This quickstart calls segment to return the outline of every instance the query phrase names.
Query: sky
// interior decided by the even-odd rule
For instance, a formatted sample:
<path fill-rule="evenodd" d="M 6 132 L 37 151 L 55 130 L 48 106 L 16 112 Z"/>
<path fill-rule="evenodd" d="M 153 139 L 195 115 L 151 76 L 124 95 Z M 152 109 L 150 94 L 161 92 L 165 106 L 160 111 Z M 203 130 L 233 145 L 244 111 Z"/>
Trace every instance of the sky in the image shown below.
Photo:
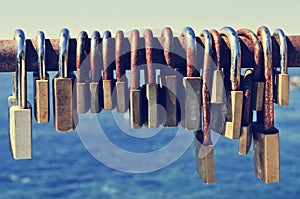
<path fill-rule="evenodd" d="M 72 37 L 76 37 L 81 30 L 85 30 L 91 35 L 93 30 L 99 30 L 101 34 L 106 30 L 111 30 L 113 37 L 117 30 L 129 31 L 135 28 L 161 28 L 168 26 L 172 28 L 174 32 L 180 32 L 186 26 L 191 26 L 197 35 L 204 29 L 210 29 L 214 28 L 218 30 L 225 26 L 231 26 L 235 29 L 244 28 L 248 28 L 256 32 L 257 28 L 262 25 L 268 26 L 272 32 L 275 28 L 282 28 L 287 35 L 295 35 L 300 34 L 300 24 L 298 24 L 300 17 L 300 1 L 293 0 L 277 1 L 263 0 L 240 1 L 218 1 L 214 0 L 206 1 L 193 0 L 185 1 L 174 1 L 153 0 L 145 2 L 136 0 L 118 1 L 99 1 L 93 0 L 79 1 L 57 0 L 45 1 L 39 0 L 15 1 L 1 0 L 0 25 L 0 39 L 13 39 L 13 34 L 15 29 L 20 28 L 24 30 L 27 38 L 36 38 L 36 31 L 43 30 L 47 38 L 57 38 L 61 28 L 65 27 L 69 28 Z"/>

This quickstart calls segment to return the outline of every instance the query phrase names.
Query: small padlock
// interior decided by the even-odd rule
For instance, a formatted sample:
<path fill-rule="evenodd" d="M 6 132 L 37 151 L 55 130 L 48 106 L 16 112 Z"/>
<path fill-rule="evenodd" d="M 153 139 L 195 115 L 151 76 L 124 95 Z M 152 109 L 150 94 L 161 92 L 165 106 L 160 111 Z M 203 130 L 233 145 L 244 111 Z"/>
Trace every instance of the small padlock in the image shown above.
<path fill-rule="evenodd" d="M 158 109 L 158 86 L 156 82 L 156 72 L 152 62 L 152 57 L 153 51 L 152 53 L 153 45 L 153 34 L 151 30 L 147 28 L 144 32 L 145 45 L 146 55 L 147 70 L 148 78 L 148 82 L 146 86 L 146 96 L 148 104 L 148 108 L 147 121 L 148 128 L 156 128 L 159 126 Z"/>
<path fill-rule="evenodd" d="M 278 182 L 280 178 L 280 166 L 279 143 L 279 132 L 274 126 L 274 115 L 273 92 L 273 77 L 272 54 L 272 47 L 271 36 L 269 31 L 267 27 L 263 26 L 258 29 L 257 35 L 261 39 L 262 43 L 263 52 L 264 58 L 264 75 L 266 80 L 265 84 L 264 103 L 262 114 L 263 114 L 263 121 L 257 120 L 259 121 L 253 124 L 253 135 L 254 141 L 253 145 L 254 153 L 254 168 L 256 175 L 266 183 L 274 182 Z"/>
<path fill-rule="evenodd" d="M 36 120 L 38 124 L 48 123 L 49 121 L 49 76 L 46 70 L 46 64 L 45 58 L 46 60 L 45 51 L 45 37 L 43 32 L 40 30 L 37 34 L 37 41 L 38 63 L 38 72 L 34 72 L 33 74 L 34 96 L 34 115 Z"/>
<path fill-rule="evenodd" d="M 138 53 L 139 31 L 135 29 L 131 31 L 130 39 L 129 37 L 131 47 L 131 51 L 130 60 L 131 60 L 130 65 L 131 77 L 130 98 L 130 124 L 131 128 L 135 129 L 137 128 L 141 128 L 144 122 L 143 120 L 141 103 L 142 101 L 142 93 L 139 83 L 140 85 L 140 72 L 138 66 Z"/>
<path fill-rule="evenodd" d="M 203 77 L 203 87 L 202 94 L 203 100 L 202 98 L 203 106 L 203 131 L 195 131 L 196 137 L 195 141 L 197 165 L 197 170 L 200 176 L 204 181 L 205 183 L 210 184 L 215 184 L 214 156 L 214 148 L 213 144 L 211 140 L 210 123 L 211 118 L 210 117 L 210 97 L 209 86 L 210 68 L 212 65 L 210 62 L 211 59 L 212 43 L 211 35 L 208 30 L 203 30 L 200 35 L 200 38 L 204 38 L 204 43 L 203 41 L 205 47 L 204 52 Z"/>
<path fill-rule="evenodd" d="M 112 43 L 111 36 L 111 32 L 106 30 L 103 34 L 102 48 L 103 60 L 103 72 L 104 76 L 103 83 L 103 94 L 104 100 L 103 98 L 104 107 L 103 105 L 104 110 L 112 110 L 114 107 L 114 101 L 113 92 L 115 84 L 113 77 L 113 68 L 111 64 L 113 60 L 111 51 L 112 47 L 111 48 Z"/>
<path fill-rule="evenodd" d="M 242 155 L 247 155 L 248 152 L 251 146 L 252 138 L 252 124 L 253 114 L 251 106 L 252 93 L 252 86 L 253 82 L 252 80 L 253 76 L 252 71 L 251 69 L 247 69 L 242 79 L 241 86 L 242 89 L 244 94 L 243 101 L 242 117 L 242 121 L 241 134 L 239 140 L 239 154 Z"/>
<path fill-rule="evenodd" d="M 103 104 L 103 89 L 101 71 L 102 56 L 101 45 L 101 39 L 100 34 L 98 31 L 94 31 L 91 38 L 90 60 L 91 66 L 91 72 L 90 93 L 90 109 L 91 113 L 98 113 L 102 110 Z"/>
<path fill-rule="evenodd" d="M 126 76 L 125 68 L 122 55 L 123 56 L 124 55 L 123 48 L 125 47 L 124 42 L 124 35 L 123 31 L 117 31 L 116 36 L 116 42 L 115 46 L 116 46 L 115 50 L 116 58 L 115 56 L 116 64 L 116 83 L 117 103 L 117 111 L 123 113 L 127 111 L 129 103 L 128 104 L 129 99 L 128 94 L 129 96 L 128 84 L 128 80 Z"/>
<path fill-rule="evenodd" d="M 201 130 L 201 111 L 202 79 L 199 74 L 199 70 L 198 72 L 195 65 L 195 58 L 197 49 L 196 48 L 196 41 L 195 34 L 192 28 L 187 27 L 183 29 L 181 36 L 183 40 L 183 45 L 186 52 L 186 68 L 187 70 L 186 77 L 183 78 L 183 85 L 185 89 L 185 109 L 183 123 L 183 128 L 190 130 Z"/>
<path fill-rule="evenodd" d="M 25 35 L 22 30 L 19 29 L 15 31 L 14 39 L 16 43 L 16 50 L 17 54 L 16 61 L 16 80 L 14 84 L 15 95 L 13 92 L 13 96 L 9 98 L 9 131 L 10 145 L 13 158 L 17 160 L 24 159 L 32 159 L 32 117 L 31 106 L 27 99 L 27 78 L 26 63 L 25 59 L 26 55 Z"/>
<path fill-rule="evenodd" d="M 69 132 L 74 130 L 75 125 L 73 115 L 73 108 L 74 104 L 73 97 L 73 88 L 74 76 L 68 70 L 68 55 L 69 41 L 70 35 L 68 29 L 65 28 L 61 30 L 59 40 L 59 57 L 58 66 L 59 70 L 57 76 L 53 79 L 54 107 L 54 124 L 56 131 L 61 132 Z"/>
<path fill-rule="evenodd" d="M 241 29 L 237 31 L 238 35 L 246 38 L 252 42 L 253 46 L 253 51 L 255 64 L 253 72 L 253 78 L 252 93 L 252 97 L 251 101 L 253 110 L 260 111 L 262 110 L 264 93 L 264 83 L 262 75 L 263 74 L 262 61 L 262 51 L 261 44 L 254 32 L 248 29 Z"/>
<path fill-rule="evenodd" d="M 243 91 L 239 90 L 240 85 L 241 63 L 241 54 L 240 47 L 239 38 L 236 32 L 230 27 L 225 27 L 221 29 L 220 34 L 225 36 L 229 38 L 231 49 L 231 66 L 230 70 L 231 92 L 229 93 L 228 100 L 229 107 L 228 110 L 231 117 L 227 118 L 225 129 L 225 134 L 224 132 L 225 137 L 232 139 L 239 139 L 241 130 L 242 113 L 243 99 Z"/>
<path fill-rule="evenodd" d="M 280 46 L 280 73 L 276 73 L 276 80 L 275 78 L 277 92 L 274 93 L 276 94 L 275 101 L 276 103 L 281 106 L 285 106 L 289 105 L 289 76 L 287 67 L 288 57 L 287 42 L 286 37 L 284 33 L 281 29 L 276 29 L 274 32 L 274 37 L 278 37 Z"/>
<path fill-rule="evenodd" d="M 90 87 L 89 68 L 90 68 L 89 64 L 86 59 L 89 53 L 88 39 L 88 35 L 85 31 L 81 31 L 83 32 L 80 32 L 77 38 L 76 61 L 76 75 L 77 73 L 76 82 L 76 92 L 77 112 L 78 114 L 82 114 L 87 112 L 90 108 L 90 90 L 89 85 Z"/>

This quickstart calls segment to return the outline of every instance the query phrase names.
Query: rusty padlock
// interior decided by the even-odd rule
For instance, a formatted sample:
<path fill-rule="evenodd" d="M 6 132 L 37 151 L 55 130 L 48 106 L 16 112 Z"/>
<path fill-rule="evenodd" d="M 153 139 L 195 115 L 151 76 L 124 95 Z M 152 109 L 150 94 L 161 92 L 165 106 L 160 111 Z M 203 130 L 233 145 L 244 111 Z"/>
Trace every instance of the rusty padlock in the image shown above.
<path fill-rule="evenodd" d="M 37 41 L 38 63 L 38 72 L 34 72 L 33 74 L 34 96 L 34 115 L 37 122 L 37 123 L 41 124 L 48 123 L 49 121 L 49 76 L 46 70 L 45 41 L 45 37 L 43 32 L 40 30 L 37 34 Z"/>
<path fill-rule="evenodd" d="M 243 91 L 239 90 L 240 88 L 241 61 L 241 54 L 240 47 L 239 38 L 236 32 L 230 27 L 225 27 L 221 29 L 220 34 L 226 36 L 230 42 L 231 52 L 231 63 L 230 72 L 231 90 L 228 97 L 228 101 L 229 107 L 228 109 L 230 117 L 227 118 L 225 129 L 225 134 L 224 132 L 225 137 L 232 139 L 239 139 L 240 135 L 241 127 L 242 116 L 243 96 Z"/>
<path fill-rule="evenodd" d="M 210 124 L 210 102 L 211 98 L 210 96 L 209 87 L 210 67 L 212 66 L 211 61 L 212 42 L 211 35 L 208 30 L 205 30 L 200 33 L 200 38 L 204 38 L 204 44 L 205 48 L 204 53 L 203 76 L 203 87 L 202 94 L 203 100 L 202 98 L 203 106 L 203 131 L 195 131 L 196 136 L 195 141 L 197 169 L 198 173 L 205 183 L 210 184 L 215 184 L 214 156 L 214 147 L 211 139 Z"/>
<path fill-rule="evenodd" d="M 89 72 L 90 66 L 86 59 L 89 53 L 88 39 L 88 35 L 85 31 L 81 31 L 83 32 L 80 32 L 77 38 L 76 61 L 76 72 L 77 76 L 76 81 L 76 91 L 77 113 L 80 114 L 86 113 L 90 108 L 90 89 L 89 87 L 90 83 Z"/>
<path fill-rule="evenodd" d="M 289 78 L 287 62 L 288 62 L 288 55 L 287 42 L 286 37 L 282 29 L 276 29 L 273 36 L 278 38 L 280 50 L 280 73 L 278 73 L 277 72 L 275 81 L 276 87 L 276 92 L 273 92 L 276 94 L 275 99 L 274 97 L 276 103 L 281 106 L 285 106 L 289 105 Z"/>
<path fill-rule="evenodd" d="M 123 49 L 125 45 L 124 44 L 124 35 L 123 31 L 117 31 L 116 36 L 115 50 L 116 70 L 116 83 L 117 103 L 117 111 L 125 113 L 128 109 L 128 97 L 129 93 L 128 86 L 128 80 L 126 76 L 126 73 L 124 64 L 125 64 L 122 57 L 124 54 Z"/>
<path fill-rule="evenodd" d="M 91 72 L 90 93 L 90 109 L 91 113 L 98 113 L 102 110 L 103 106 L 103 89 L 101 71 L 102 60 L 101 41 L 100 33 L 98 31 L 94 31 L 91 38 L 90 60 L 91 66 Z"/>
<path fill-rule="evenodd" d="M 201 102 L 202 96 L 201 98 L 202 92 L 202 79 L 200 76 L 199 71 L 197 71 L 195 58 L 197 49 L 196 42 L 195 34 L 192 28 L 187 27 L 182 30 L 181 35 L 183 46 L 186 52 L 186 77 L 183 78 L 183 83 L 185 91 L 185 102 L 183 126 L 185 129 L 192 130 L 201 130 Z"/>
<path fill-rule="evenodd" d="M 16 30 L 14 35 L 14 39 L 16 43 L 16 72 L 14 78 L 14 84 L 13 89 L 14 91 L 12 96 L 8 100 L 9 112 L 9 135 L 11 152 L 14 159 L 18 160 L 23 159 L 32 159 L 32 115 L 31 106 L 27 99 L 27 78 L 26 63 L 25 59 L 26 57 L 26 53 L 25 34 L 21 29 Z"/>
<path fill-rule="evenodd" d="M 259 121 L 253 124 L 253 134 L 254 142 L 253 146 L 254 152 L 254 169 L 257 176 L 262 180 L 267 183 L 274 182 L 278 182 L 280 178 L 280 171 L 279 139 L 279 131 L 274 126 L 274 115 L 273 92 L 273 77 L 272 54 L 272 47 L 271 36 L 269 31 L 267 27 L 263 26 L 258 29 L 257 34 L 260 39 L 262 43 L 263 52 L 264 60 L 264 69 L 265 85 L 264 102 L 263 111 L 259 112 L 263 116 L 258 117 Z M 260 118 L 264 118 L 262 122 Z"/>
<path fill-rule="evenodd" d="M 148 82 L 146 86 L 146 96 L 148 104 L 148 111 L 147 122 L 148 128 L 156 128 L 159 126 L 158 111 L 158 85 L 156 82 L 156 70 L 153 63 L 152 64 L 153 48 L 153 34 L 151 30 L 147 28 L 144 32 L 145 45 L 146 55 L 147 70 L 148 78 Z"/>
<path fill-rule="evenodd" d="M 253 74 L 251 69 L 247 69 L 244 75 L 241 83 L 241 87 L 243 91 L 244 95 L 243 100 L 242 117 L 242 121 L 241 134 L 239 140 L 239 154 L 242 155 L 247 155 L 248 152 L 251 146 L 252 138 L 252 125 L 253 113 L 251 105 L 252 96 Z"/>
<path fill-rule="evenodd" d="M 113 92 L 115 84 L 115 82 L 113 78 L 113 68 L 111 64 L 113 60 L 113 52 L 111 51 L 112 47 L 112 42 L 111 35 L 110 31 L 105 31 L 103 34 L 102 46 L 103 64 L 103 84 L 104 110 L 112 110 L 114 107 L 114 101 Z"/>
<path fill-rule="evenodd" d="M 74 74 L 68 71 L 68 54 L 69 42 L 70 34 L 68 29 L 63 28 L 60 33 L 59 42 L 59 48 L 58 57 L 59 55 L 58 66 L 59 70 L 57 76 L 53 80 L 53 91 L 54 99 L 53 97 L 54 107 L 54 124 L 56 131 L 61 132 L 68 132 L 73 131 L 75 126 L 74 113 L 73 107 L 75 103 L 73 99 L 73 85 L 75 78 Z"/>
<path fill-rule="evenodd" d="M 130 39 L 129 37 L 131 48 L 130 63 L 131 77 L 130 98 L 130 124 L 131 128 L 135 129 L 137 128 L 141 128 L 143 124 L 142 109 L 141 105 L 142 97 L 142 92 L 140 86 L 140 72 L 138 66 L 138 55 L 139 35 L 139 31 L 135 29 L 131 31 Z"/>

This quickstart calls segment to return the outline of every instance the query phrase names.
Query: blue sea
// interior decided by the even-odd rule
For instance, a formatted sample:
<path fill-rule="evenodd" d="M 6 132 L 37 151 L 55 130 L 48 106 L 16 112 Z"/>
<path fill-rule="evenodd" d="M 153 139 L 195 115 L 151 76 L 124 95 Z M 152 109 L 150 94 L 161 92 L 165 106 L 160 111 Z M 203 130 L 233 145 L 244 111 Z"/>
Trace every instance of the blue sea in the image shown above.
<path fill-rule="evenodd" d="M 277 183 L 266 184 L 257 178 L 253 169 L 253 153 L 252 148 L 247 156 L 238 156 L 238 141 L 220 137 L 215 146 L 215 163 L 216 185 L 206 185 L 197 174 L 193 142 L 181 156 L 167 167 L 152 172 L 144 173 L 127 173 L 110 168 L 99 161 L 91 155 L 82 142 L 77 131 L 70 133 L 57 133 L 54 128 L 52 115 L 50 124 L 38 125 L 33 119 L 33 159 L 14 161 L 10 154 L 8 138 L 7 97 L 11 94 L 12 78 L 12 73 L 0 73 L 0 82 L 0 106 L 1 110 L 0 117 L 0 198 L 16 198 L 87 198 L 91 199 L 104 198 L 140 199 L 145 198 L 165 199 L 182 198 L 190 199 L 199 198 L 300 198 L 300 159 L 298 153 L 300 142 L 300 90 L 291 89 L 290 98 L 290 106 L 286 107 L 275 106 L 275 123 L 280 132 L 281 181 Z M 130 151 L 143 153 L 159 149 L 172 140 L 178 128 L 163 129 L 153 137 L 137 139 L 123 134 L 121 130 L 116 127 L 112 119 L 112 111 L 103 111 L 96 116 L 106 129 L 107 137 L 120 147 Z M 32 91 L 32 74 L 28 72 L 28 100 L 33 102 Z M 155 162 L 164 162 L 166 156 L 157 156 Z M 290 70 L 292 75 L 300 75 L 299 70 Z M 127 162 L 120 162 L 121 165 Z M 51 73 L 52 78 L 55 73 Z M 89 127 L 92 132 L 93 127 Z"/>

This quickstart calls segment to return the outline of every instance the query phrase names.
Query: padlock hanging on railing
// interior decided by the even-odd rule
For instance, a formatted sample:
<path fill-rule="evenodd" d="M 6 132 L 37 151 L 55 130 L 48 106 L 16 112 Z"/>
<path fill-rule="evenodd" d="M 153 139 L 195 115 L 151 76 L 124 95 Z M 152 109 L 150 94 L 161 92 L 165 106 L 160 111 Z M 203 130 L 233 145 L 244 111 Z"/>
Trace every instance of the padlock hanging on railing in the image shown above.
<path fill-rule="evenodd" d="M 257 176 L 262 180 L 267 183 L 274 182 L 278 182 L 280 178 L 280 170 L 279 139 L 279 131 L 274 126 L 274 115 L 273 92 L 273 76 L 272 53 L 272 47 L 271 36 L 269 31 L 267 27 L 263 26 L 258 29 L 257 35 L 262 42 L 263 53 L 264 57 L 264 69 L 265 83 L 264 104 L 263 111 L 258 113 L 263 116 L 258 116 L 258 122 L 253 123 L 253 135 L 254 141 L 253 145 L 254 155 L 254 170 Z"/>
<path fill-rule="evenodd" d="M 220 34 L 226 36 L 229 40 L 231 48 L 231 63 L 230 72 L 231 90 L 228 97 L 228 111 L 229 118 L 227 118 L 225 129 L 225 134 L 224 132 L 225 137 L 232 139 L 239 139 L 240 135 L 241 127 L 242 114 L 243 96 L 243 91 L 239 90 L 240 88 L 241 61 L 241 54 L 240 47 L 239 38 L 236 32 L 232 28 L 228 27 L 221 28 Z"/>
<path fill-rule="evenodd" d="M 37 42 L 38 62 L 38 72 L 34 72 L 33 74 L 34 106 L 34 115 L 37 122 L 37 123 L 41 124 L 48 123 L 49 121 L 49 89 L 49 75 L 46 70 L 46 60 L 45 62 L 46 57 L 45 40 L 45 36 L 43 32 L 40 30 L 37 34 L 37 39 L 36 37 Z"/>
<path fill-rule="evenodd" d="M 22 30 L 19 29 L 15 31 L 14 39 L 16 43 L 16 50 L 17 54 L 16 59 L 16 81 L 14 85 L 15 94 L 8 99 L 9 113 L 9 132 L 10 146 L 13 158 L 17 160 L 24 159 L 32 159 L 32 115 L 31 106 L 27 99 L 27 78 L 26 63 L 25 59 L 26 55 L 25 35 Z"/>

